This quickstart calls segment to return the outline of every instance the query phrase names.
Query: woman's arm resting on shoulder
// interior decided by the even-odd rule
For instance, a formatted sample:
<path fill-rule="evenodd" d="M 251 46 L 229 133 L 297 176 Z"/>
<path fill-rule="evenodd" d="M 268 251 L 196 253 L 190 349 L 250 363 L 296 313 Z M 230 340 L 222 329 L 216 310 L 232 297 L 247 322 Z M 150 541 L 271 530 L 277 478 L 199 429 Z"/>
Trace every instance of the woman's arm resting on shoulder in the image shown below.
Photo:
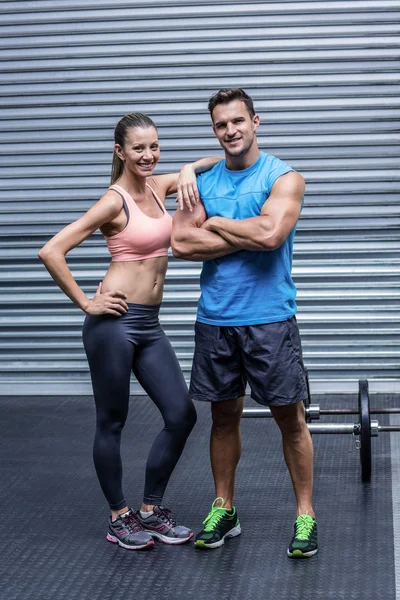
<path fill-rule="evenodd" d="M 38 255 L 57 284 L 70 299 L 87 314 L 114 314 L 119 316 L 127 310 L 127 306 L 124 300 L 125 294 L 117 290 L 100 296 L 101 292 L 100 284 L 94 297 L 91 301 L 79 286 L 73 277 L 67 265 L 65 258 L 67 252 L 76 247 L 101 226 L 109 222 L 119 214 L 122 208 L 122 199 L 114 192 L 107 192 L 84 216 L 64 228 L 46 243 L 40 251 Z"/>
<path fill-rule="evenodd" d="M 224 156 L 218 156 L 216 157 L 207 157 L 186 165 L 181 169 L 177 183 L 177 201 L 180 209 L 183 210 L 184 206 L 185 205 L 192 209 L 196 206 L 200 199 L 196 181 L 196 175 L 209 170 L 217 164 Z"/>
<path fill-rule="evenodd" d="M 174 215 L 173 222 L 172 238 L 171 242 L 173 255 L 178 258 L 194 261 L 204 261 L 224 256 L 236 252 L 240 249 L 216 234 L 201 227 L 206 221 L 206 213 L 200 200 L 192 212 L 186 207 L 182 210 L 177 210 Z"/>
<path fill-rule="evenodd" d="M 277 249 L 284 243 L 299 219 L 305 187 L 304 179 L 299 173 L 290 172 L 279 177 L 272 187 L 271 193 L 268 199 L 263 205 L 260 216 L 241 220 L 237 220 L 220 217 L 213 217 L 204 223 L 203 227 L 213 232 L 217 233 L 230 243 L 239 245 L 247 250 L 262 251 L 271 251 Z"/>
<path fill-rule="evenodd" d="M 221 155 L 217 157 L 207 157 L 183 166 L 179 173 L 174 173 L 155 177 L 157 183 L 163 190 L 165 196 L 177 193 L 177 202 L 182 211 L 185 205 L 191 212 L 199 201 L 199 196 L 196 181 L 196 174 L 209 170 L 223 158 Z"/>

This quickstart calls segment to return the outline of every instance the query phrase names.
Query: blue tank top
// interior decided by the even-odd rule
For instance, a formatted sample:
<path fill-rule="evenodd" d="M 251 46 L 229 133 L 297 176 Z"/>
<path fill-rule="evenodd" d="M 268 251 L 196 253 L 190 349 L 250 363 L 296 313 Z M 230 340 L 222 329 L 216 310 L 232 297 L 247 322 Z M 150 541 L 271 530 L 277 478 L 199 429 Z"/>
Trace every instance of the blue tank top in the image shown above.
<path fill-rule="evenodd" d="M 254 251 L 242 250 L 230 255 L 204 262 L 200 279 L 201 295 L 198 305 L 197 320 L 212 325 L 229 326 L 252 325 L 282 321 L 292 317 L 296 311 L 296 289 L 291 276 L 294 228 L 282 246 L 273 251 Z M 293 170 L 278 158 L 262 152 L 256 162 L 247 169 L 237 171 L 227 170 L 225 160 L 221 161 L 210 170 L 198 176 L 197 181 L 199 192 L 208 218 L 216 215 L 239 220 L 259 216 L 263 205 L 268 198 L 274 183 L 281 176 Z"/>

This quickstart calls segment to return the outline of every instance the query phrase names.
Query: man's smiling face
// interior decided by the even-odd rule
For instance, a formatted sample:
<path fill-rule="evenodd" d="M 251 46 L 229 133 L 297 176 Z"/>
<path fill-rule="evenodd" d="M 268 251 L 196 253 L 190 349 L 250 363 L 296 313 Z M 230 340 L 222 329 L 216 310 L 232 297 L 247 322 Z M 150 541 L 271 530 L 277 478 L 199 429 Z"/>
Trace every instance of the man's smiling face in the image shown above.
<path fill-rule="evenodd" d="M 259 119 L 258 115 L 251 117 L 243 100 L 235 100 L 226 104 L 219 104 L 214 108 L 212 113 L 213 127 L 214 132 L 221 146 L 228 155 L 234 157 L 244 156 L 253 146 L 256 142 L 256 136 L 255 132 L 259 125 Z"/>

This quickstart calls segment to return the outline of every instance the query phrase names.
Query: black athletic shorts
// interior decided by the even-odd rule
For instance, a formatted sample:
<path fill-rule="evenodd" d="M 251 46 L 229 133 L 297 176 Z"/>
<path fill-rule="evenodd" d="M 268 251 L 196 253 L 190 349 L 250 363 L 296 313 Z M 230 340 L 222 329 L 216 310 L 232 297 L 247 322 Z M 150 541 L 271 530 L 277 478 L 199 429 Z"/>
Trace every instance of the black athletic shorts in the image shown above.
<path fill-rule="evenodd" d="M 252 398 L 260 404 L 277 406 L 290 404 L 306 400 L 307 390 L 299 331 L 295 316 L 289 319 L 281 322 L 247 326 L 218 326 L 205 324 L 198 321 L 195 324 L 195 350 L 192 369 L 189 397 L 193 400 L 216 402 L 235 399 L 245 395 L 246 383 L 250 386 Z"/>

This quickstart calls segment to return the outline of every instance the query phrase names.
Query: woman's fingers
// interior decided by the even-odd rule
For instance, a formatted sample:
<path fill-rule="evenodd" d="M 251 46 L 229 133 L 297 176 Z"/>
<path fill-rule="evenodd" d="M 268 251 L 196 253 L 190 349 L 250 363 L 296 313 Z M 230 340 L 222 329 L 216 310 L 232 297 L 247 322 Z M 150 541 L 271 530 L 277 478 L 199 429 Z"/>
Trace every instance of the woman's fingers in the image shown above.
<path fill-rule="evenodd" d="M 128 312 L 129 308 L 125 300 L 127 295 L 121 290 L 115 290 L 109 291 L 103 294 L 101 292 L 101 282 L 96 290 L 96 294 L 90 303 L 90 309 L 88 314 L 98 315 L 103 314 L 109 314 L 117 316 L 120 316 Z"/>
<path fill-rule="evenodd" d="M 199 195 L 196 181 L 195 181 L 191 184 L 191 188 L 195 204 L 195 206 L 196 206 L 200 199 L 200 197 Z"/>
<path fill-rule="evenodd" d="M 122 299 L 117 297 L 112 297 L 112 300 L 109 301 L 108 306 L 112 307 L 124 313 L 128 312 L 128 306 L 126 302 Z"/>
<path fill-rule="evenodd" d="M 118 316 L 122 316 L 120 315 L 126 314 L 127 311 L 121 306 L 115 305 L 110 305 L 107 310 L 109 312 L 112 314 L 116 314 Z"/>
<path fill-rule="evenodd" d="M 199 199 L 197 187 L 194 182 L 189 184 L 183 185 L 178 189 L 178 193 L 177 198 L 179 205 L 180 209 L 183 210 L 185 204 L 190 211 L 191 211 L 195 208 Z"/>
<path fill-rule="evenodd" d="M 126 298 L 126 294 L 120 290 L 113 290 L 107 293 L 109 294 L 120 297 L 125 299 Z"/>
<path fill-rule="evenodd" d="M 111 309 L 106 309 L 104 313 L 102 314 L 108 314 L 119 317 L 122 316 L 123 313 L 116 310 L 114 310 L 110 308 Z"/>
<path fill-rule="evenodd" d="M 194 186 L 192 185 L 188 185 L 186 189 L 186 203 L 189 207 L 189 202 L 192 209 L 195 208 L 197 202 L 196 197 L 194 191 Z"/>
<path fill-rule="evenodd" d="M 196 180 L 196 174 L 192 165 L 186 165 L 181 169 L 177 185 L 177 201 L 181 210 L 183 210 L 185 205 L 191 212 L 196 207 L 199 197 Z"/>
<path fill-rule="evenodd" d="M 126 312 L 128 312 L 128 306 L 126 302 L 125 303 L 126 294 L 117 290 L 114 297 L 118 300 L 118 304 L 120 304 L 125 311 Z"/>
<path fill-rule="evenodd" d="M 113 299 L 112 305 L 113 304 L 115 304 L 120 306 L 123 307 L 125 313 L 126 312 L 128 311 L 128 306 L 126 302 L 125 303 L 126 294 L 123 292 L 119 290 L 112 290 L 114 291 L 106 292 L 108 293 L 103 295 Z"/>
<path fill-rule="evenodd" d="M 178 199 L 179 205 L 181 210 L 183 210 L 185 206 L 190 210 L 188 211 L 192 211 L 193 209 L 191 198 L 188 187 L 187 185 L 183 185 L 178 188 Z"/>
<path fill-rule="evenodd" d="M 96 294 L 92 301 L 94 309 L 97 314 L 113 314 L 117 316 L 121 316 L 121 314 L 125 314 L 129 308 L 126 302 L 125 303 L 126 294 L 120 290 L 115 290 L 104 293 L 106 294 Z"/>
<path fill-rule="evenodd" d="M 184 206 L 183 196 L 182 195 L 181 189 L 182 188 L 178 187 L 177 192 L 177 200 L 179 207 L 180 210 L 183 210 Z"/>

